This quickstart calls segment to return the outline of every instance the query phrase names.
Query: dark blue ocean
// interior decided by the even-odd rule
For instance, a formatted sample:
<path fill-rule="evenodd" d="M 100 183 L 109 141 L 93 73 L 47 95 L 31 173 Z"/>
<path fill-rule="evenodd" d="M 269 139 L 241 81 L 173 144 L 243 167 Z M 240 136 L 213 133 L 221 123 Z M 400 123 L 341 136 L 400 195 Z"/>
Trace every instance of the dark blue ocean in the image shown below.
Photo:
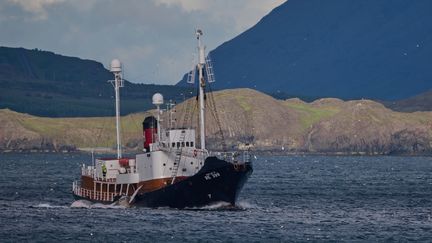
<path fill-rule="evenodd" d="M 135 208 L 123 208 L 118 206 L 90 205 L 72 205 L 71 184 L 79 175 L 79 165 L 91 159 L 87 154 L 0 154 L 0 242 L 49 242 L 72 241 L 112 242 L 192 242 L 200 241 L 227 242 L 334 241 L 340 242 L 417 241 L 432 242 L 432 157 L 345 157 L 323 156 L 258 156 L 254 163 L 254 172 L 240 195 L 238 209 L 229 210 L 215 206 L 187 210 Z"/>

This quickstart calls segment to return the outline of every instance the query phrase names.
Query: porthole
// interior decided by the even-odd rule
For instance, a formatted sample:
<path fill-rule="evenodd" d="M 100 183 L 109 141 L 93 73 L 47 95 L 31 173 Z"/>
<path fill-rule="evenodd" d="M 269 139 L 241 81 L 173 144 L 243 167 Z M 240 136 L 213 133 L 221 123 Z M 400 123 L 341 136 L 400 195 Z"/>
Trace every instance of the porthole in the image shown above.
<path fill-rule="evenodd" d="M 165 162 L 164 164 L 163 162 L 163 166 L 166 166 Z"/>

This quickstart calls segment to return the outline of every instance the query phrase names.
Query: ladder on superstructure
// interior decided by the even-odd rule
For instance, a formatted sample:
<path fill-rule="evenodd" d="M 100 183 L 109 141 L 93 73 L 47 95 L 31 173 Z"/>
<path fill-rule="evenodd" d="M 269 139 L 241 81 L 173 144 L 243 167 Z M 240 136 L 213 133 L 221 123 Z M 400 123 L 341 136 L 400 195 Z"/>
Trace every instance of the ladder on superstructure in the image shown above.
<path fill-rule="evenodd" d="M 173 166 L 171 175 L 172 179 L 171 184 L 174 184 L 178 171 L 181 159 L 182 151 L 184 143 L 186 132 L 185 130 L 182 130 L 180 135 L 179 144 L 175 152 L 175 157 L 174 164 Z"/>
<path fill-rule="evenodd" d="M 210 55 L 207 55 L 205 62 L 206 62 L 205 67 L 207 79 L 208 82 L 211 83 L 215 82 L 215 77 L 213 69 L 213 65 L 211 60 Z"/>

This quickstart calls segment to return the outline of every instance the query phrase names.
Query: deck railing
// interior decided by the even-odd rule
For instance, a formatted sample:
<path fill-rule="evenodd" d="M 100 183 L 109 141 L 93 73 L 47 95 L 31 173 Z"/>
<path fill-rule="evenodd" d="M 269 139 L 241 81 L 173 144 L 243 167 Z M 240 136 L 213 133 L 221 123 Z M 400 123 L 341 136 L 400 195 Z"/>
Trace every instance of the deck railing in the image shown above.
<path fill-rule="evenodd" d="M 105 178 L 102 176 L 103 177 L 98 177 L 98 176 L 94 178 L 96 180 L 94 181 L 101 182 L 109 182 L 114 183 L 116 182 L 116 178 Z"/>
<path fill-rule="evenodd" d="M 86 198 L 89 198 L 90 200 L 107 201 L 114 201 L 114 197 L 117 195 L 115 193 L 105 192 L 96 191 L 90 190 L 80 187 L 76 181 L 75 182 L 74 180 L 72 189 L 75 195 Z"/>
<path fill-rule="evenodd" d="M 238 164 L 250 163 L 251 161 L 251 156 L 249 151 L 237 151 L 233 152 L 213 152 L 209 155 L 214 156 L 215 156 L 220 159 L 222 159 L 226 161 L 231 163 Z"/>

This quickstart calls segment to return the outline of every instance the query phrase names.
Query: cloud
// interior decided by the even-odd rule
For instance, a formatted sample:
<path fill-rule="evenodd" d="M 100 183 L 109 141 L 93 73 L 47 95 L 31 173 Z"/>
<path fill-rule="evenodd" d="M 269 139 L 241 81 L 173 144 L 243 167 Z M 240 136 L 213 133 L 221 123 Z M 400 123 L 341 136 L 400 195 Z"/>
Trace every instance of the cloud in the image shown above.
<path fill-rule="evenodd" d="M 200 0 L 153 0 L 153 1 L 157 6 L 164 5 L 168 7 L 171 7 L 176 6 L 180 7 L 183 11 L 188 12 L 203 10 L 207 9 L 209 5 L 209 2 L 204 1 Z"/>
<path fill-rule="evenodd" d="M 52 51 L 60 54 L 95 60 L 107 65 L 114 58 L 120 58 L 126 68 L 126 78 L 131 81 L 140 82 L 148 82 L 160 84 L 172 84 L 180 80 L 184 74 L 190 69 L 192 56 L 196 51 L 194 29 L 198 27 L 204 29 L 204 35 L 203 39 L 208 52 L 251 27 L 256 23 L 273 8 L 282 3 L 284 0 L 160 0 L 124 0 L 120 1 L 108 0 L 12 0 L 0 1 L 0 31 L 2 35 L 0 45 L 30 48 L 36 48 Z"/>
<path fill-rule="evenodd" d="M 34 14 L 35 19 L 46 19 L 47 17 L 47 13 L 46 8 L 49 6 L 57 4 L 58 4 L 65 1 L 63 0 L 7 0 L 11 3 L 17 5 L 23 9 L 25 11 Z"/>
<path fill-rule="evenodd" d="M 235 23 L 236 31 L 240 32 L 246 29 L 251 27 L 261 19 L 264 15 L 268 13 L 273 9 L 283 3 L 286 0 L 264 0 L 266 1 L 258 0 L 249 0 L 243 7 L 242 11 L 239 14 L 237 11 L 233 10 L 230 14 L 236 18 Z M 225 13 L 222 11 L 218 13 Z"/>
<path fill-rule="evenodd" d="M 212 21 L 221 23 L 228 22 L 232 25 L 234 23 L 235 30 L 240 31 L 250 27 L 262 17 L 271 10 L 284 2 L 286 0 L 237 0 L 235 1 L 229 0 L 207 1 L 199 0 L 152 0 L 157 6 L 174 7 L 178 7 L 183 11 L 188 13 L 195 12 L 200 12 L 208 18 L 212 19 Z"/>

